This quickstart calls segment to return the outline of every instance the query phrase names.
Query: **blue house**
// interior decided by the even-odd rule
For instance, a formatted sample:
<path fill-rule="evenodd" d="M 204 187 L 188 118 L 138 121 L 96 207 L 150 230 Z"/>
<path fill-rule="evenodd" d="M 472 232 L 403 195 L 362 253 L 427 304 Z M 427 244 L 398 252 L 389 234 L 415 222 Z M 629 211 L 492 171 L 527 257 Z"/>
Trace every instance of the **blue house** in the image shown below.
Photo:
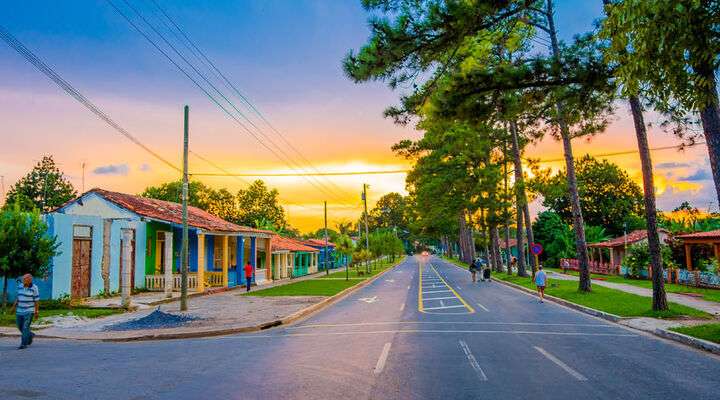
<path fill-rule="evenodd" d="M 328 240 L 327 245 L 327 264 L 325 258 L 325 250 L 326 244 L 324 239 L 310 239 L 304 242 L 307 246 L 313 247 L 319 251 L 319 268 L 322 270 L 326 268 L 332 269 L 340 267 L 347 266 L 349 260 L 347 256 L 340 254 L 336 251 L 336 245 Z"/>
<path fill-rule="evenodd" d="M 130 287 L 161 291 L 180 290 L 180 259 L 182 228 L 182 209 L 181 204 L 99 189 L 93 189 L 45 216 L 49 234 L 57 236 L 60 246 L 58 255 L 53 258 L 48 276 L 36 281 L 41 293 L 41 298 L 58 298 L 68 295 L 74 299 L 102 294 L 107 281 L 111 293 L 120 291 L 123 265 L 130 265 Z M 242 266 L 249 261 L 255 270 L 253 280 L 273 280 L 271 268 L 258 269 L 260 257 L 265 260 L 264 265 L 270 265 L 272 232 L 236 225 L 195 207 L 188 207 L 189 243 L 189 289 L 201 292 L 210 287 L 231 287 L 245 282 Z M 122 262 L 123 246 L 128 246 L 131 258 L 129 263 Z M 13 296 L 16 285 L 11 284 Z"/>

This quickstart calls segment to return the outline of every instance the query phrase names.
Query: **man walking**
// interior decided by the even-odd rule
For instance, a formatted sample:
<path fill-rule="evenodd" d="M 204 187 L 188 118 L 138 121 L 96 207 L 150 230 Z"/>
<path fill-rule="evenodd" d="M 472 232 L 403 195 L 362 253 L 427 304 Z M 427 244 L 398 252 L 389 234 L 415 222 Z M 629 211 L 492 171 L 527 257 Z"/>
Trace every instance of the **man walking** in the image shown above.
<path fill-rule="evenodd" d="M 540 303 L 543 303 L 544 299 L 544 290 L 546 286 L 547 278 L 546 274 L 543 270 L 542 264 L 540 265 L 536 274 L 535 279 L 535 283 L 537 287 L 539 298 L 540 296 Z"/>
<path fill-rule="evenodd" d="M 251 289 L 251 285 L 253 272 L 253 268 L 250 262 L 248 261 L 244 267 L 247 289 L 246 291 L 249 292 Z"/>
<path fill-rule="evenodd" d="M 470 263 L 469 268 L 469 270 L 471 274 L 471 278 L 473 283 L 476 283 L 476 279 L 477 269 L 478 269 L 476 260 L 475 259 Z"/>
<path fill-rule="evenodd" d="M 18 285 L 16 299 L 13 305 L 16 315 L 16 324 L 21 333 L 21 343 L 18 349 L 23 349 L 32 344 L 34 335 L 31 331 L 30 328 L 33 317 L 37 318 L 39 313 L 39 291 L 37 287 L 33 282 L 33 276 L 30 274 L 25 274 L 22 278 L 22 284 Z"/>

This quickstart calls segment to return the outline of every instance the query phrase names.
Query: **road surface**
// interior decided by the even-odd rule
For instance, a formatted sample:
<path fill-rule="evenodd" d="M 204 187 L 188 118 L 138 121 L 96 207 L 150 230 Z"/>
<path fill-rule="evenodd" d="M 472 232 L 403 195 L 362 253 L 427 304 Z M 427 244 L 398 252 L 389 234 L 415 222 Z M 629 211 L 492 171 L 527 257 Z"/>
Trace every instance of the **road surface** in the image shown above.
<path fill-rule="evenodd" d="M 371 284 L 299 324 L 259 333 L 200 339 L 129 343 L 109 343 L 38 340 L 29 350 L 16 351 L 16 340 L 0 339 L 0 399 L 452 399 L 703 399 L 718 399 L 719 358 L 612 324 L 550 303 L 539 304 L 535 298 L 495 282 L 471 284 L 468 272 L 436 258 L 412 257 Z"/>

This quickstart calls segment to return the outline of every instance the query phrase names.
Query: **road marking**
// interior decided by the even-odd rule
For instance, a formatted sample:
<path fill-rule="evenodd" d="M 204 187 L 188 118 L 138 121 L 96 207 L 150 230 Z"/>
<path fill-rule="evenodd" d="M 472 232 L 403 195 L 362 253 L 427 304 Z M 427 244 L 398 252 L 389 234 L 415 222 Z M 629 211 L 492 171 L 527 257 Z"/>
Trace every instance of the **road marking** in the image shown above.
<path fill-rule="evenodd" d="M 579 381 L 587 381 L 587 378 L 578 372 L 573 369 L 553 355 L 549 353 L 541 347 L 534 346 L 534 348 L 544 356 L 564 370 Z"/>
<path fill-rule="evenodd" d="M 411 334 L 425 333 L 438 334 L 456 333 L 463 334 L 508 334 L 531 335 L 563 336 L 614 337 L 640 337 L 636 334 L 587 333 L 554 332 L 532 331 L 496 330 L 415 330 L 407 329 L 409 330 L 397 330 L 363 331 L 332 332 L 312 333 L 294 333 L 266 335 L 250 334 L 221 337 L 214 339 L 196 339 L 199 340 L 221 340 L 244 339 L 272 338 L 285 337 L 304 337 L 327 336 L 360 335 L 389 334 L 400 334 L 404 333 Z"/>
<path fill-rule="evenodd" d="M 383 371 L 390 349 L 391 345 L 390 341 L 384 345 L 384 346 L 381 354 L 379 359 L 378 360 L 374 370 L 374 374 L 379 374 Z"/>
<path fill-rule="evenodd" d="M 466 307 L 463 305 L 453 305 L 449 306 L 431 307 L 426 307 L 423 309 L 428 310 L 437 310 L 444 309 L 461 308 Z M 442 305 L 442 300 L 441 303 Z"/>
<path fill-rule="evenodd" d="M 434 300 L 440 300 L 451 299 L 455 299 L 455 297 L 437 297 L 435 298 L 428 298 L 424 299 L 427 301 Z"/>
<path fill-rule="evenodd" d="M 452 292 L 449 290 L 438 290 L 436 291 L 431 291 L 421 292 L 424 294 L 441 293 Z"/>
<path fill-rule="evenodd" d="M 400 309 L 400 311 L 404 311 L 405 305 L 405 303 L 402 303 Z"/>
<path fill-rule="evenodd" d="M 489 312 L 489 310 L 483 305 L 479 303 L 476 304 L 482 309 L 487 312 Z"/>
<path fill-rule="evenodd" d="M 396 281 L 393 279 L 386 279 L 385 281 L 390 283 L 394 283 Z"/>
<path fill-rule="evenodd" d="M 408 291 L 411 287 L 409 284 L 407 287 L 407 289 Z"/>
<path fill-rule="evenodd" d="M 310 328 L 342 327 L 361 326 L 393 325 L 400 324 L 429 325 L 507 325 L 516 326 L 520 325 L 535 326 L 554 326 L 573 327 L 571 326 L 584 327 L 618 328 L 614 326 L 605 324 L 590 324 L 552 323 L 518 322 L 477 321 L 438 321 L 434 322 L 424 321 L 380 321 L 376 322 L 347 323 L 331 324 L 311 324 L 285 327 L 286 330 Z"/>
<path fill-rule="evenodd" d="M 460 339 L 459 343 L 469 362 L 471 366 L 476 372 L 478 376 L 481 381 L 487 381 L 488 379 L 486 375 L 478 363 L 465 341 L 461 340 Z"/>
<path fill-rule="evenodd" d="M 458 299 L 468 310 L 470 314 L 475 313 L 475 310 L 456 292 L 452 287 L 452 286 L 447 283 L 444 278 L 440 275 L 432 264 L 429 264 L 431 268 L 447 287 L 447 288 L 453 292 L 453 293 Z"/>
<path fill-rule="evenodd" d="M 358 299 L 358 301 L 362 301 L 368 303 L 368 304 L 373 303 L 378 301 L 378 296 L 374 296 L 372 297 L 366 298 L 362 298 Z"/>

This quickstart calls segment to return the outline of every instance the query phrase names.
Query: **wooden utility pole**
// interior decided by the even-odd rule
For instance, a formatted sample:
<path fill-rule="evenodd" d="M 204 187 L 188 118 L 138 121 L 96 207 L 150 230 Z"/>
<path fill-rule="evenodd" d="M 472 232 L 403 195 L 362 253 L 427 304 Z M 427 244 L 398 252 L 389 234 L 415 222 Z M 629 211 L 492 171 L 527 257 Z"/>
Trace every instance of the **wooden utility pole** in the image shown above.
<path fill-rule="evenodd" d="M 367 199 L 367 184 L 363 184 L 363 189 L 362 198 L 364 205 L 364 217 L 366 240 L 366 248 L 367 254 L 370 254 L 369 249 L 369 233 L 368 222 Z M 368 266 L 369 266 L 368 260 L 366 260 L 366 269 L 369 274 Z"/>
<path fill-rule="evenodd" d="M 324 252 L 324 266 L 326 273 L 326 275 L 329 275 L 328 260 L 328 242 L 327 219 L 327 201 L 324 201 L 324 237 L 325 241 Z"/>
<path fill-rule="evenodd" d="M 189 116 L 189 108 L 186 104 L 184 108 L 184 121 L 183 144 L 183 174 L 182 197 L 182 236 L 181 259 L 181 303 L 180 307 L 181 311 L 187 311 L 188 276 L 189 255 L 188 242 L 188 192 L 189 188 L 188 175 L 188 166 Z"/>

